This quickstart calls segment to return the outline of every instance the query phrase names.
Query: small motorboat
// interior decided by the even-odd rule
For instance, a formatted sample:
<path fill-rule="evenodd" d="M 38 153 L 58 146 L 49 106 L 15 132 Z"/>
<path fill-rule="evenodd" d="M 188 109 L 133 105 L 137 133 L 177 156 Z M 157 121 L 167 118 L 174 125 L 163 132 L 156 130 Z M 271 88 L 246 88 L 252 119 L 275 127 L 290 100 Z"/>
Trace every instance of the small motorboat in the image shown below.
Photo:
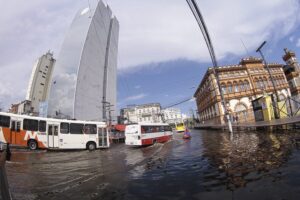
<path fill-rule="evenodd" d="M 191 137 L 191 136 L 190 132 L 185 132 L 183 135 L 183 139 L 190 139 Z"/>
<path fill-rule="evenodd" d="M 183 137 L 183 139 L 191 139 L 191 135 L 184 134 Z"/>

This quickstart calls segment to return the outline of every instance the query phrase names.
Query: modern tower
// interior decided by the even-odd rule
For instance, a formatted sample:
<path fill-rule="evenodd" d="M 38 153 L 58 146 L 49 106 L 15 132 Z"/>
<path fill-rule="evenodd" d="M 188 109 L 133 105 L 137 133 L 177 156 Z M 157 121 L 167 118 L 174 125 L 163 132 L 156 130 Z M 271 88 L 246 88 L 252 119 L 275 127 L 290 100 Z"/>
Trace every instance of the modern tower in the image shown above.
<path fill-rule="evenodd" d="M 76 15 L 64 40 L 57 62 L 53 76 L 48 108 L 48 115 L 54 117 L 59 114 L 63 117 L 73 118 L 83 120 L 94 120 L 101 121 L 106 119 L 110 116 L 115 119 L 115 111 L 109 113 L 107 109 L 116 110 L 116 84 L 117 58 L 118 46 L 119 24 L 117 18 L 112 16 L 112 12 L 109 7 L 104 5 L 100 0 L 97 5 L 80 10 Z"/>
<path fill-rule="evenodd" d="M 38 58 L 35 64 L 34 65 L 31 76 L 29 82 L 29 84 L 26 96 L 26 100 L 32 101 L 31 102 L 31 107 L 33 108 L 33 112 L 39 112 L 39 106 L 40 102 L 42 102 L 47 101 L 49 93 L 52 73 L 54 65 L 56 60 L 53 58 L 53 54 L 48 51 L 47 53 Z"/>

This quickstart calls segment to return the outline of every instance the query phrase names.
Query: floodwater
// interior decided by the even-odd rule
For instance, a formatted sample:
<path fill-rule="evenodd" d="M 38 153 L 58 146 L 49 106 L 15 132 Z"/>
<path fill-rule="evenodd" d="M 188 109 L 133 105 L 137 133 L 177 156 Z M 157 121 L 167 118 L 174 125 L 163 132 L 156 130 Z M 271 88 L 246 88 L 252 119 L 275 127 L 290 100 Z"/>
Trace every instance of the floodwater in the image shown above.
<path fill-rule="evenodd" d="M 176 133 L 172 141 L 143 148 L 136 148 L 128 147 L 123 144 L 114 144 L 110 149 L 91 152 L 85 151 L 73 151 L 57 152 L 17 150 L 13 151 L 12 160 L 7 163 L 8 178 L 12 195 L 14 199 L 132 199 L 246 199 L 264 199 L 281 200 L 300 199 L 300 133 L 280 131 L 275 133 L 259 132 L 235 132 L 232 139 L 228 133 L 217 131 L 192 130 L 192 140 L 182 140 L 182 133 Z"/>

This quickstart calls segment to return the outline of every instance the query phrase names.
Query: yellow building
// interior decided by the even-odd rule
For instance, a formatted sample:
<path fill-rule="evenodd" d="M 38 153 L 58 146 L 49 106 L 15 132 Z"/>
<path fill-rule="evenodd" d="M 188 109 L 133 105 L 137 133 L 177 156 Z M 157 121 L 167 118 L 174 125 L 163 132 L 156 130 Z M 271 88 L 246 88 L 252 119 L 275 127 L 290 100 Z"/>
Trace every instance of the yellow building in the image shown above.
<path fill-rule="evenodd" d="M 217 68 L 216 71 L 219 76 L 220 85 L 223 92 L 226 104 L 226 108 L 230 114 L 232 121 L 235 122 L 254 121 L 254 116 L 251 101 L 260 97 L 266 94 L 274 94 L 274 89 L 269 74 L 262 61 L 262 59 L 250 57 L 242 59 L 238 65 L 222 66 Z M 212 68 L 209 68 L 203 78 L 194 95 L 197 105 L 199 117 L 201 123 L 207 123 L 216 124 L 225 123 L 224 118 L 224 111 L 221 103 L 221 99 L 217 84 L 215 75 L 213 72 Z M 283 71 L 283 65 L 274 63 L 268 65 L 276 87 L 279 98 L 279 100 L 283 100 L 290 94 L 288 82 Z"/>

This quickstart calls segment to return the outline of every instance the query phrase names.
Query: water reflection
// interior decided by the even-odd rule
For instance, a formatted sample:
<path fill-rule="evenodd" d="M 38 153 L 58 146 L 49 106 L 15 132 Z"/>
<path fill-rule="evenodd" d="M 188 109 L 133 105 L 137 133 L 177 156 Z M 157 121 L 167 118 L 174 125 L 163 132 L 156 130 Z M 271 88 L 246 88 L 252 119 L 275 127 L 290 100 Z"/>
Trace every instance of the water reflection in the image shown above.
<path fill-rule="evenodd" d="M 230 135 L 223 133 L 202 133 L 202 139 L 204 150 L 203 155 L 208 161 L 212 167 L 204 177 L 206 187 L 212 187 L 222 185 L 226 185 L 227 189 L 232 190 L 236 188 L 247 186 L 247 183 L 260 179 L 265 176 L 271 176 L 275 181 L 281 178 L 281 171 L 276 171 L 281 165 L 287 161 L 292 150 L 295 146 L 295 134 L 271 133 L 261 133 L 257 132 L 251 133 L 246 133 L 235 133 L 231 141 L 230 139 Z M 215 184 L 206 184 L 211 182 L 213 179 Z M 217 183 L 214 181 L 218 180 Z"/>
<path fill-rule="evenodd" d="M 192 139 L 187 141 L 182 139 L 182 134 L 175 134 L 173 140 L 164 144 L 158 144 L 144 148 L 131 148 L 122 144 L 112 145 L 110 149 L 91 152 L 85 151 L 57 152 L 17 152 L 13 153 L 12 161 L 7 164 L 9 181 L 14 199 L 128 199 L 132 200 L 137 199 L 188 199 L 237 199 L 299 199 L 300 195 L 299 191 L 300 175 L 299 169 L 300 163 L 300 153 L 297 149 L 300 145 L 300 134 L 279 132 L 277 133 L 257 132 L 234 133 L 232 141 L 228 133 L 214 131 L 194 130 L 192 134 Z"/>

